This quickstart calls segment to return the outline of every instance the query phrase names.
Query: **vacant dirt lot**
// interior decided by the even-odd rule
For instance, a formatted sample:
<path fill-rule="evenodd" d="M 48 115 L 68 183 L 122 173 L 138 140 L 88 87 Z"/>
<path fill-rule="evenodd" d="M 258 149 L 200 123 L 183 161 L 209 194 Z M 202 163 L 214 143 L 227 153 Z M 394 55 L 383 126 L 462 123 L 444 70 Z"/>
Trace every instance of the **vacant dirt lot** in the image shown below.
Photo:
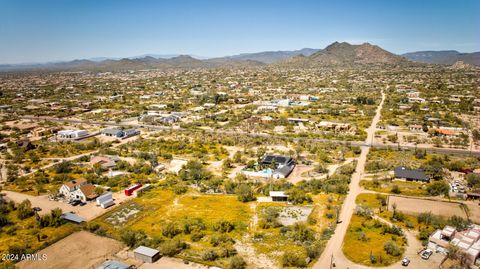
<path fill-rule="evenodd" d="M 411 198 L 394 196 L 390 196 L 388 204 L 389 210 L 392 210 L 392 205 L 396 204 L 398 210 L 402 212 L 413 214 L 417 214 L 426 212 L 430 212 L 435 215 L 438 215 L 448 217 L 455 215 L 465 218 L 467 217 L 465 211 L 461 208 L 459 203 L 442 201 L 424 200 L 426 199 Z"/>
<path fill-rule="evenodd" d="M 47 259 L 43 261 L 23 261 L 17 264 L 20 269 L 36 269 L 40 268 L 45 269 L 70 268 L 83 269 L 96 268 L 94 267 L 124 248 L 123 244 L 115 240 L 95 235 L 85 231 L 80 231 L 69 236 L 46 248 L 38 252 L 38 254 L 47 254 Z"/>
<path fill-rule="evenodd" d="M 125 201 L 129 199 L 133 198 L 133 196 L 127 197 L 121 192 L 117 192 L 112 195 L 115 202 L 115 205 L 108 208 L 104 209 L 96 205 L 95 201 L 90 201 L 84 206 L 73 206 L 61 201 L 50 201 L 47 195 L 38 196 L 34 196 L 26 194 L 16 192 L 8 191 L 1 191 L 6 194 L 6 198 L 12 200 L 17 203 L 19 203 L 26 199 L 30 200 L 32 207 L 39 207 L 43 210 L 39 214 L 41 215 L 50 213 L 51 210 L 55 208 L 60 208 L 64 212 L 73 212 L 78 215 L 89 221 L 97 217 L 114 208 Z"/>

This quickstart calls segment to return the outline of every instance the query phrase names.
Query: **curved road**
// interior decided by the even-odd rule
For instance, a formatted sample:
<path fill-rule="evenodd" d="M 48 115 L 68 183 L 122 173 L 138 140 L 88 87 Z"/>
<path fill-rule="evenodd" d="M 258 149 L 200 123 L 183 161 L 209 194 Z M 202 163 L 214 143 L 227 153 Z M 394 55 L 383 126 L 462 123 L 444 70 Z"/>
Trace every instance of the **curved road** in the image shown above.
<path fill-rule="evenodd" d="M 331 268 L 332 258 L 339 257 L 343 256 L 342 249 L 343 240 L 345 235 L 351 218 L 355 208 L 355 200 L 357 195 L 362 191 L 359 183 L 362 176 L 370 147 L 368 146 L 361 146 L 361 153 L 357 161 L 357 165 L 349 186 L 349 192 L 344 201 L 339 218 L 342 222 L 338 224 L 333 235 L 328 242 L 322 254 L 317 262 L 313 267 L 316 269 L 324 269 Z M 382 99 L 376 111 L 376 115 L 374 117 L 370 126 L 367 131 L 367 137 L 365 143 L 366 144 L 373 140 L 374 135 L 377 123 L 379 122 L 381 116 L 381 112 L 385 98 L 385 94 L 382 89 Z"/>

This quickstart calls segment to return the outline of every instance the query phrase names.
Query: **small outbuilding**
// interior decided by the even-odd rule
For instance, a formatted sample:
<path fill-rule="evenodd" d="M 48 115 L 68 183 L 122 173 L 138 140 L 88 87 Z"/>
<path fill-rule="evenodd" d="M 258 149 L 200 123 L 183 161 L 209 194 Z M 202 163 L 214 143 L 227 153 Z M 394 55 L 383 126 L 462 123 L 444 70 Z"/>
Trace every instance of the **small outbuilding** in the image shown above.
<path fill-rule="evenodd" d="M 132 266 L 116 260 L 107 260 L 98 267 L 96 268 L 99 269 L 128 269 L 135 268 Z"/>
<path fill-rule="evenodd" d="M 146 263 L 152 263 L 158 260 L 161 256 L 159 251 L 158 250 L 143 246 L 139 246 L 133 251 L 134 253 L 134 257 L 137 259 L 142 261 Z"/>
<path fill-rule="evenodd" d="M 111 192 L 108 192 L 100 196 L 96 199 L 96 204 L 101 207 L 105 209 L 106 208 L 113 205 L 114 203 Z"/>
<path fill-rule="evenodd" d="M 86 221 L 85 220 L 85 219 L 73 213 L 67 212 L 62 214 L 61 218 L 74 223 L 79 224 Z"/>
<path fill-rule="evenodd" d="M 284 191 L 270 191 L 269 194 L 273 202 L 284 202 L 288 201 L 288 195 L 286 195 Z"/>

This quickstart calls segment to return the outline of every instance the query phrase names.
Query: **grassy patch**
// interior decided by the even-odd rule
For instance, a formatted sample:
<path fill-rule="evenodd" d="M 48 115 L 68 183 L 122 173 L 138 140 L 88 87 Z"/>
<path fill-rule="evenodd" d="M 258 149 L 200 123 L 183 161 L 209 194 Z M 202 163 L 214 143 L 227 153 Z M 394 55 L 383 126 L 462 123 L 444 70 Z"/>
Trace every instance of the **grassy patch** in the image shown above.
<path fill-rule="evenodd" d="M 353 262 L 369 266 L 378 267 L 386 266 L 394 263 L 400 260 L 404 251 L 404 246 L 406 246 L 406 240 L 403 236 L 399 236 L 388 233 L 384 233 L 384 229 L 385 225 L 376 220 L 363 217 L 357 215 L 353 215 L 344 240 L 343 251 L 346 257 Z M 391 255 L 386 252 L 384 248 L 384 244 L 390 241 L 394 242 L 399 247 L 400 253 L 396 256 Z"/>
<path fill-rule="evenodd" d="M 79 226 L 70 223 L 66 223 L 58 227 L 52 227 L 38 228 L 35 217 L 33 216 L 23 220 L 18 219 L 15 211 L 8 214 L 8 218 L 12 224 L 10 224 L 0 229 L 0 254 L 11 253 L 10 248 L 14 248 L 19 247 L 26 250 L 28 253 L 32 253 L 36 251 L 44 248 L 69 235 L 78 230 Z M 6 261 L 0 261 L 0 265 L 8 263 Z"/>
<path fill-rule="evenodd" d="M 373 209 L 379 208 L 386 205 L 381 201 L 386 201 L 387 196 L 385 195 L 380 194 L 362 193 L 363 194 L 359 194 L 356 198 L 356 204 L 361 205 L 367 206 Z"/>
<path fill-rule="evenodd" d="M 398 186 L 399 194 L 411 196 L 428 196 L 428 193 L 426 191 L 426 185 L 421 183 L 396 180 L 397 181 L 383 180 L 362 180 L 359 184 L 365 188 L 365 189 L 383 193 L 393 193 L 392 190 L 394 186 Z"/>
<path fill-rule="evenodd" d="M 230 195 L 205 195 L 192 191 L 180 196 L 176 195 L 171 190 L 154 189 L 106 214 L 96 221 L 109 234 L 120 239 L 121 232 L 125 229 L 144 232 L 149 238 L 153 239 L 153 247 L 158 247 L 157 242 L 175 240 L 188 243 L 189 247 L 181 252 L 178 256 L 193 261 L 201 261 L 209 265 L 226 266 L 229 257 L 220 257 L 214 261 L 204 260 L 203 254 L 207 251 L 215 251 L 219 256 L 233 240 L 241 240 L 247 229 L 252 217 L 252 211 L 248 203 L 239 202 L 236 196 Z M 189 232 L 185 231 L 186 223 L 199 220 L 205 227 Z M 220 231 L 218 225 L 223 221 L 233 224 L 234 228 L 230 231 Z M 167 227 L 175 227 L 171 236 L 165 233 Z M 226 238 L 226 242 L 214 243 L 219 238 Z M 198 239 L 194 237 L 201 234 Z M 120 218 L 123 222 L 117 222 Z M 117 220 L 114 225 L 113 220 Z"/>

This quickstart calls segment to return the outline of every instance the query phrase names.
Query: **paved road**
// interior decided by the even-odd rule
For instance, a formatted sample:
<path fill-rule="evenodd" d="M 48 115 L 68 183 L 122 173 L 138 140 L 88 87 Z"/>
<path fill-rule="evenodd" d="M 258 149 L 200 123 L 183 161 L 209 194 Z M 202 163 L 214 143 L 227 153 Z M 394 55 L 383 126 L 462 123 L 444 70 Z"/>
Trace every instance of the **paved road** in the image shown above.
<path fill-rule="evenodd" d="M 357 195 L 362 191 L 359 183 L 362 176 L 370 147 L 366 146 L 362 146 L 360 155 L 357 161 L 357 165 L 349 186 L 349 191 L 343 203 L 339 218 L 342 222 L 337 225 L 335 232 L 328 242 L 321 256 L 313 268 L 320 269 L 326 269 L 331 267 L 332 257 L 343 256 L 342 249 L 343 240 L 345 235 L 351 218 L 355 208 L 355 200 Z M 377 123 L 379 122 L 381 115 L 381 111 L 385 98 L 384 92 L 382 90 L 382 100 L 377 108 L 376 113 L 369 128 L 367 130 L 367 138 L 365 143 L 373 140 L 374 135 Z"/>
<path fill-rule="evenodd" d="M 63 122 L 77 124 L 84 124 L 104 126 L 123 127 L 128 127 L 145 128 L 153 130 L 185 131 L 190 131 L 181 127 L 173 128 L 169 126 L 163 126 L 143 124 L 133 124 L 109 122 L 98 121 L 80 120 L 69 119 L 49 117 L 23 116 L 19 118 L 35 121 L 46 121 Z M 325 139 L 302 137 L 292 137 L 291 139 L 294 141 L 331 142 L 329 143 L 347 144 L 364 147 L 389 148 L 395 150 L 399 148 L 398 146 L 387 145 L 379 143 L 369 143 L 373 140 L 373 136 L 363 141 L 350 141 L 330 139 Z M 464 149 L 444 148 L 437 148 L 406 145 L 400 145 L 400 149 L 409 149 L 407 150 L 421 149 L 433 153 L 465 155 L 471 155 L 480 157 L 480 151 L 476 151 Z M 277 138 L 285 139 L 285 135 L 277 135 L 261 133 L 256 133 L 237 131 L 232 131 L 216 129 L 202 130 L 199 129 L 198 131 L 230 135 L 238 135 L 254 137 Z"/>

